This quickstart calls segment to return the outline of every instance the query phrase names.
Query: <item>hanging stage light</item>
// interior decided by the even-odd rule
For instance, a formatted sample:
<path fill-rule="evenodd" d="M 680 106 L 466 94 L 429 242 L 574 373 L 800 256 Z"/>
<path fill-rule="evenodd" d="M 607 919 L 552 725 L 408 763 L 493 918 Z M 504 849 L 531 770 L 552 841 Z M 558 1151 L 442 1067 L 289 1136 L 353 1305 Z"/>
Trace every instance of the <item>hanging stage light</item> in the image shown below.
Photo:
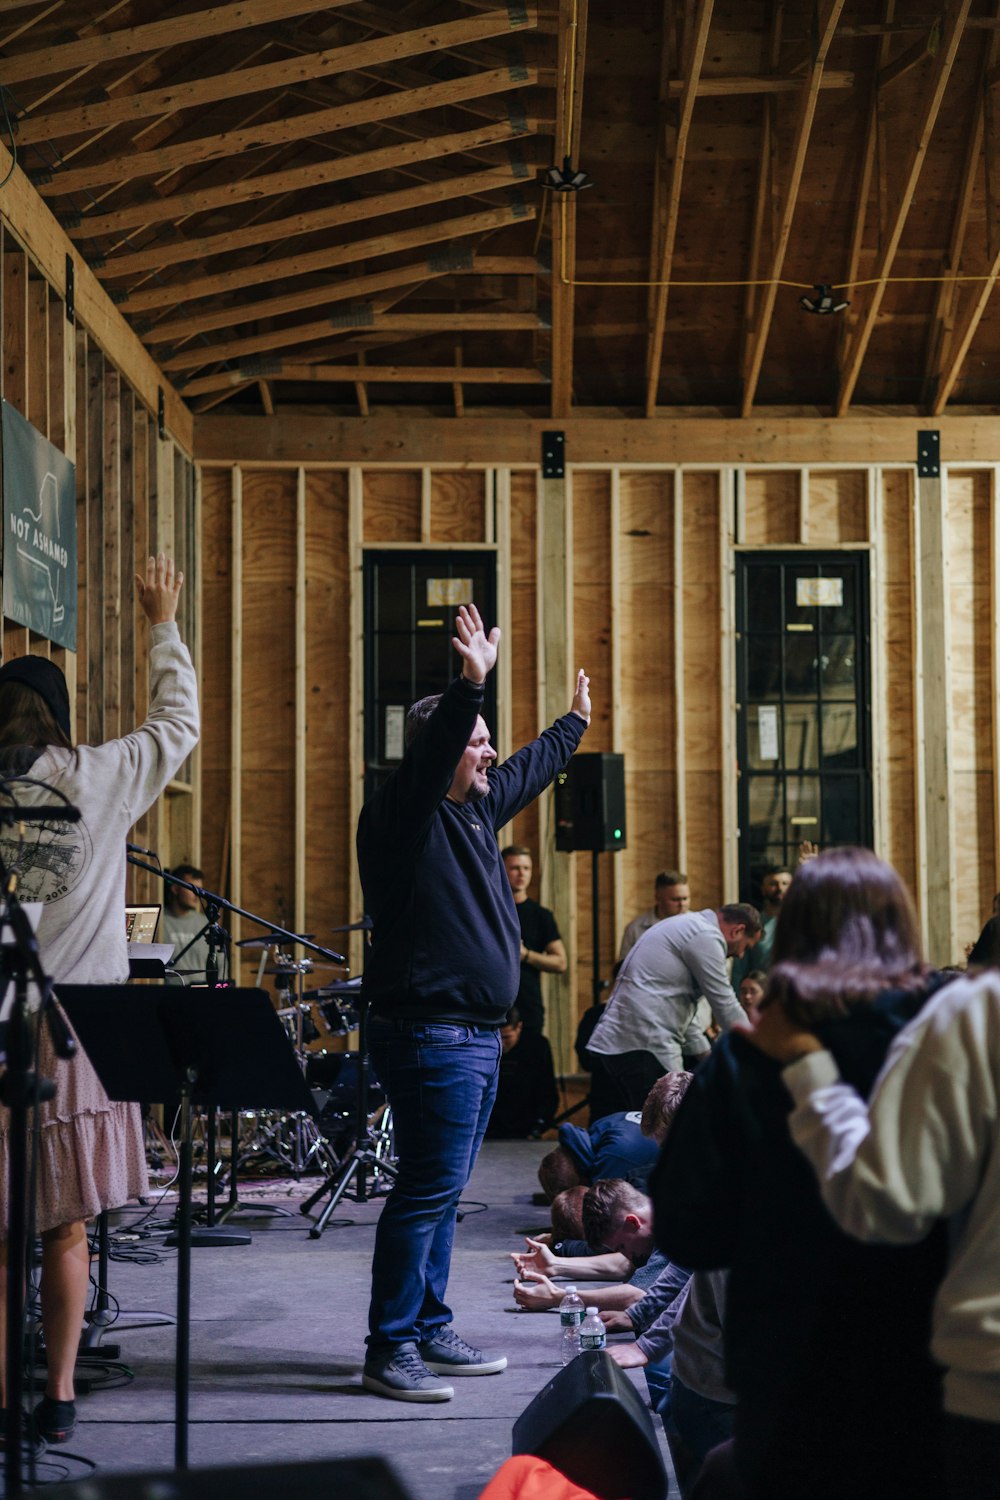
<path fill-rule="evenodd" d="M 816 296 L 803 295 L 799 300 L 803 309 L 812 314 L 823 315 L 841 312 L 850 304 L 847 300 L 835 302 L 832 287 L 825 284 L 816 284 L 814 288 Z"/>
<path fill-rule="evenodd" d="M 557 192 L 576 192 L 593 185 L 593 181 L 585 171 L 573 168 L 569 156 L 563 158 L 563 164 L 561 168 L 554 165 L 547 169 L 541 176 L 541 182 L 544 187 Z"/>

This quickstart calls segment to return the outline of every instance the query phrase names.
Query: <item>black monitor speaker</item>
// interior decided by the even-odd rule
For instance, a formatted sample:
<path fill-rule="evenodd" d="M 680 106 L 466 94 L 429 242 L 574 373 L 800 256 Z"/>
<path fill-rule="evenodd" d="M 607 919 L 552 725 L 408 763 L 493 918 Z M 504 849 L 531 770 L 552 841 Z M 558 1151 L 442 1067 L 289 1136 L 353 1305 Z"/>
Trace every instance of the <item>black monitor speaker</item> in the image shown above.
<path fill-rule="evenodd" d="M 555 785 L 556 849 L 564 852 L 583 851 L 607 851 L 626 847 L 626 825 L 624 756 L 617 753 L 599 752 L 574 755 L 565 769 L 556 776 Z"/>
<path fill-rule="evenodd" d="M 513 1425 L 513 1454 L 532 1454 L 547 1461 L 562 1474 L 602 1500 L 664 1500 L 670 1484 L 650 1413 L 630 1380 L 605 1351 L 584 1351 L 572 1360 L 538 1394 Z"/>

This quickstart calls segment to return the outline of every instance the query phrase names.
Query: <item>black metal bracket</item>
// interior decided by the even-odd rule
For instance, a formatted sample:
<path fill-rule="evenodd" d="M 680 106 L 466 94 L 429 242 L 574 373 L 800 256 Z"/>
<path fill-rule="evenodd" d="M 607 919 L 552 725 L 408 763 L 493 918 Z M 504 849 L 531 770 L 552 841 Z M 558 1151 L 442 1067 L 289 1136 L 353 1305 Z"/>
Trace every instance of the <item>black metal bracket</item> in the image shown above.
<path fill-rule="evenodd" d="M 158 435 L 161 440 L 165 440 L 167 436 L 165 420 L 165 401 L 163 389 L 158 386 L 157 395 L 157 413 Z"/>
<path fill-rule="evenodd" d="M 75 326 L 75 275 L 74 262 L 72 257 L 68 252 L 65 257 L 65 314 L 67 323 Z"/>
<path fill-rule="evenodd" d="M 542 436 L 542 477 L 548 479 L 560 479 L 565 477 L 565 434 L 561 431 L 543 431 Z"/>
<path fill-rule="evenodd" d="M 918 431 L 917 454 L 917 469 L 918 477 L 940 477 L 940 433 L 936 430 Z"/>

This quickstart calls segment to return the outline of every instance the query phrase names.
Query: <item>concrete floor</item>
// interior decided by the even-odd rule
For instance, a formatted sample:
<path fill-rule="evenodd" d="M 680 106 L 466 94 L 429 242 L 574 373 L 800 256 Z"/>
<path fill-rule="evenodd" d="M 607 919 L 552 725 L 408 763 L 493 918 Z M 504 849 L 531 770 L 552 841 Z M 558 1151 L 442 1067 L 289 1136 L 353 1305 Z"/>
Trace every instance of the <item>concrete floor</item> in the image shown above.
<path fill-rule="evenodd" d="M 510 1453 L 512 1423 L 559 1368 L 559 1326 L 554 1314 L 522 1314 L 512 1302 L 509 1251 L 519 1247 L 524 1232 L 543 1223 L 546 1211 L 531 1205 L 537 1163 L 548 1144 L 487 1143 L 466 1196 L 467 1215 L 457 1229 L 449 1296 L 459 1331 L 475 1344 L 507 1353 L 509 1366 L 503 1375 L 458 1381 L 452 1402 L 427 1406 L 397 1403 L 366 1393 L 360 1384 L 374 1228 L 381 1205 L 344 1203 L 321 1240 L 309 1240 L 304 1217 L 240 1219 L 253 1235 L 251 1246 L 193 1250 L 190 1429 L 190 1466 L 278 1463 L 374 1455 L 390 1460 L 414 1500 L 473 1500 Z M 174 1327 L 111 1330 L 135 1382 L 80 1397 L 78 1430 L 69 1446 L 105 1472 L 170 1469 L 174 1453 Z M 130 1308 L 175 1310 L 176 1252 L 165 1248 L 154 1265 L 112 1263 L 109 1281 L 127 1324 Z M 80 1477 L 81 1467 L 66 1460 L 66 1478 Z M 120 1217 L 121 1228 L 139 1215 L 130 1211 Z M 645 1382 L 638 1373 L 636 1383 L 645 1398 Z"/>

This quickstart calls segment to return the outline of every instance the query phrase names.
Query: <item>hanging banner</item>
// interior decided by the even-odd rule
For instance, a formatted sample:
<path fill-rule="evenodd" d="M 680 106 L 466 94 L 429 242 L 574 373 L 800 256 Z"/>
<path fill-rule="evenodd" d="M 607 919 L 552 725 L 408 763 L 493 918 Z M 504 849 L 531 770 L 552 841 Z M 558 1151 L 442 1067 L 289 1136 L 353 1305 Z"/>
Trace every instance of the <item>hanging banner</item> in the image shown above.
<path fill-rule="evenodd" d="M 5 616 L 60 645 L 75 651 L 77 639 L 77 555 L 75 469 L 66 456 L 53 446 L 7 401 L 0 403 L 2 443 L 3 534 L 3 576 L 2 607 Z"/>

